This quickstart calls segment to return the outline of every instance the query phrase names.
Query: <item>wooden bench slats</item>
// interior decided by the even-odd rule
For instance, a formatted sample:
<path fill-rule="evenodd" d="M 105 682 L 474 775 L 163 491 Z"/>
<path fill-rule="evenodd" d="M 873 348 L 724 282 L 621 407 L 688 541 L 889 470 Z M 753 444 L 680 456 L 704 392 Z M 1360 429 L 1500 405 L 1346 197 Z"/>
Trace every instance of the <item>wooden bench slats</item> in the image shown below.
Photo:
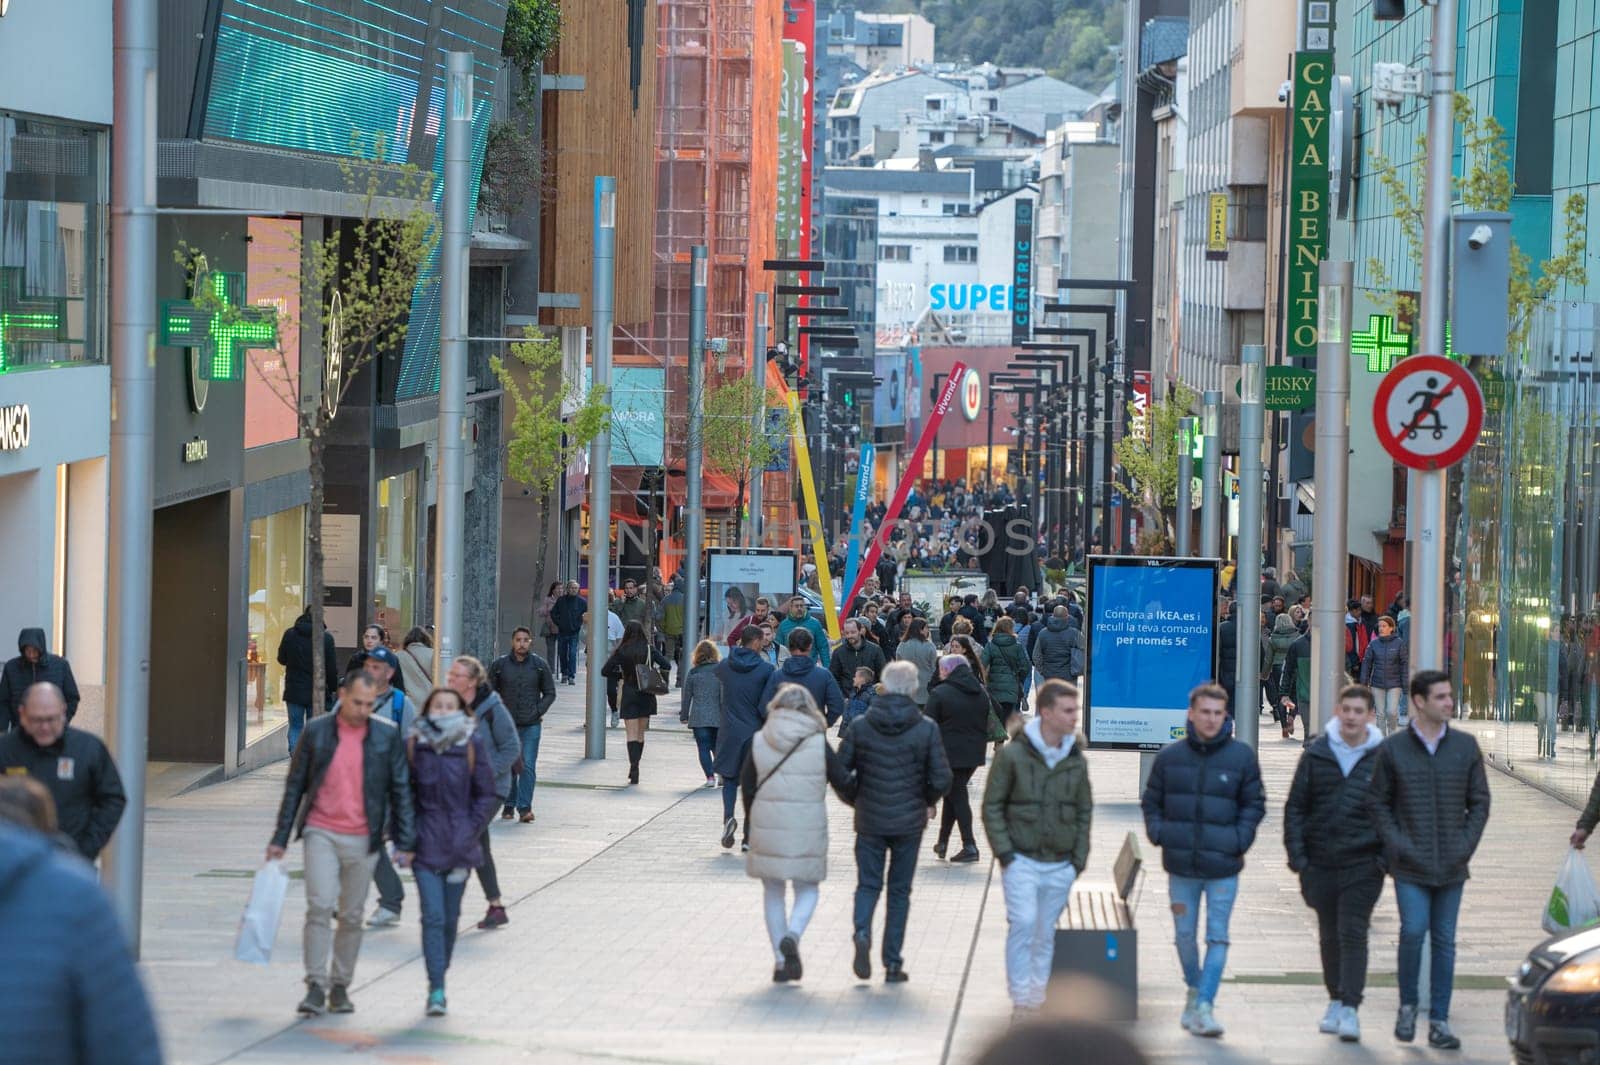
<path fill-rule="evenodd" d="M 1132 930 L 1133 916 L 1127 901 L 1136 884 L 1143 861 L 1137 837 L 1129 831 L 1113 867 L 1115 890 L 1082 890 L 1075 884 L 1058 927 L 1073 930 L 1110 932 Z"/>

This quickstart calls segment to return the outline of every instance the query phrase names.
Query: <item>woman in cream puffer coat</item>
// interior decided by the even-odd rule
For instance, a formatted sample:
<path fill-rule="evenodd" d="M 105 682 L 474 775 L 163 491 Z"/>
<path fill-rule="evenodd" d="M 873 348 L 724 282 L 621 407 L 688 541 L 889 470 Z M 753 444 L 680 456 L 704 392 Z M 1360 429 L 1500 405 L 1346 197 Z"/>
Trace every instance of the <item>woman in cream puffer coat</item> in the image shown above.
<path fill-rule="evenodd" d="M 820 882 L 825 878 L 828 845 L 826 791 L 831 783 L 848 802 L 855 776 L 843 766 L 826 740 L 826 723 L 810 693 L 798 685 L 783 684 L 773 696 L 763 728 L 754 735 L 740 778 L 749 835 L 747 874 L 763 882 L 765 915 L 775 957 L 774 983 L 800 980 L 802 972 L 798 943 L 817 905 Z M 795 891 L 792 910 L 785 905 L 789 882 Z"/>

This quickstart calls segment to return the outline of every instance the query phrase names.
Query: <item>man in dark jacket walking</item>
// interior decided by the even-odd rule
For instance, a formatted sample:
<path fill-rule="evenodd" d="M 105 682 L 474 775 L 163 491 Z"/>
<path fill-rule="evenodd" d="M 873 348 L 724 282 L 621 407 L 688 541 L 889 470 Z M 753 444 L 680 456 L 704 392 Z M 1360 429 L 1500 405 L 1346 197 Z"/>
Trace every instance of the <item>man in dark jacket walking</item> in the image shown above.
<path fill-rule="evenodd" d="M 790 630 L 786 645 L 790 653 L 779 668 L 770 675 L 761 693 L 760 702 L 763 713 L 783 683 L 793 683 L 804 687 L 812 696 L 830 728 L 843 715 L 845 704 L 843 689 L 830 670 L 817 664 L 811 656 L 813 640 L 811 631 L 801 628 Z M 853 670 L 850 683 L 853 688 Z"/>
<path fill-rule="evenodd" d="M 765 721 L 767 704 L 763 696 L 774 671 L 773 665 L 758 652 L 765 633 L 760 625 L 744 626 L 739 635 L 739 645 L 715 669 L 722 686 L 721 712 L 715 751 L 714 767 L 722 782 L 724 819 L 721 846 L 731 849 L 739 827 L 735 816 L 739 777 L 753 737 Z M 744 848 L 748 849 L 748 823 Z"/>
<path fill-rule="evenodd" d="M 18 726 L 18 713 L 29 688 L 38 683 L 51 683 L 62 693 L 66 707 L 66 718 L 69 723 L 79 707 L 80 696 L 70 664 L 65 657 L 48 653 L 44 630 L 40 628 L 22 628 L 18 638 L 18 656 L 8 661 L 0 669 L 0 735 Z"/>
<path fill-rule="evenodd" d="M 857 787 L 853 800 L 857 838 L 855 848 L 858 875 L 854 913 L 854 974 L 863 980 L 870 977 L 871 924 L 879 896 L 883 893 L 887 865 L 888 899 L 881 954 L 887 983 L 899 983 L 908 979 L 901 954 L 917 857 L 925 827 L 934 815 L 935 804 L 951 788 L 953 776 L 937 726 L 922 715 L 912 697 L 917 685 L 917 669 L 911 663 L 897 661 L 886 666 L 881 682 L 884 691 L 865 714 L 852 723 L 841 742 L 838 755 L 845 768 L 856 773 Z"/>
<path fill-rule="evenodd" d="M 1166 746 L 1155 758 L 1141 802 L 1148 839 L 1161 849 L 1175 928 L 1175 940 L 1188 994 L 1181 1022 L 1194 1035 L 1217 1037 L 1225 1030 L 1213 1015 L 1214 1002 L 1224 971 L 1229 942 L 1229 925 L 1244 855 L 1252 844 L 1266 807 L 1256 752 L 1225 732 L 1227 696 L 1217 684 L 1203 684 L 1190 692 L 1186 737 Z M 1196 938 L 1202 896 L 1206 907 L 1206 953 L 1202 964 Z"/>
<path fill-rule="evenodd" d="M 498 693 L 511 716 L 519 738 L 523 770 L 513 774 L 510 793 L 502 816 L 508 820 L 520 813 L 521 823 L 532 823 L 536 819 L 531 807 L 536 781 L 536 765 L 542 731 L 542 720 L 556 699 L 556 689 L 549 665 L 532 651 L 533 636 L 530 629 L 518 626 L 513 632 L 511 652 L 496 659 L 488 669 L 488 685 Z"/>
<path fill-rule="evenodd" d="M 877 645 L 865 638 L 863 622 L 855 618 L 847 618 L 841 624 L 843 640 L 830 656 L 829 670 L 841 690 L 851 688 L 856 670 L 863 667 L 871 670 L 875 679 L 881 677 L 886 660 L 884 651 Z"/>
<path fill-rule="evenodd" d="M 1075 626 L 1066 605 L 1057 605 L 1035 641 L 1031 659 L 1043 680 L 1055 679 L 1073 683 L 1083 670 L 1083 637 L 1081 631 Z"/>
<path fill-rule="evenodd" d="M 293 753 L 306 723 L 316 711 L 330 707 L 340 686 L 334 638 L 327 628 L 323 629 L 324 700 L 319 708 L 316 703 L 312 677 L 313 659 L 311 638 L 312 628 L 311 613 L 309 607 L 282 636 L 277 654 L 277 662 L 285 667 L 283 695 L 289 717 L 288 736 L 288 750 Z"/>
<path fill-rule="evenodd" d="M 1447 674 L 1425 669 L 1413 675 L 1409 684 L 1411 725 L 1393 734 L 1379 748 L 1371 786 L 1370 810 L 1383 843 L 1400 913 L 1399 959 L 1400 1006 L 1395 1028 L 1395 1038 L 1407 1043 L 1414 1039 L 1419 1002 L 1419 976 L 1423 937 L 1431 937 L 1429 1045 L 1439 1049 L 1457 1049 L 1461 1044 L 1448 1025 L 1455 962 L 1455 929 L 1470 859 L 1480 841 L 1489 816 L 1490 796 L 1481 752 L 1472 734 L 1448 727 L 1454 712 L 1454 696 Z"/>
<path fill-rule="evenodd" d="M 337 712 L 316 717 L 306 727 L 302 743 L 295 747 L 273 835 L 265 853 L 268 861 L 283 859 L 292 833 L 305 840 L 304 871 L 307 911 L 303 943 L 307 991 L 297 1010 L 303 1015 L 354 1011 L 348 993 L 362 938 L 362 911 L 386 825 L 393 816 L 396 865 L 407 868 L 415 845 L 414 810 L 404 743 L 399 730 L 381 716 L 374 717 L 375 687 L 366 673 L 352 673 L 342 685 Z M 334 913 L 338 918 L 337 933 L 330 931 Z"/>
<path fill-rule="evenodd" d="M 578 647 L 584 616 L 588 609 L 587 602 L 581 597 L 578 581 L 567 581 L 563 595 L 559 596 L 551 609 L 550 615 L 557 632 L 559 663 L 561 681 L 569 685 L 575 684 Z"/>
<path fill-rule="evenodd" d="M 1384 876 L 1380 839 L 1367 805 L 1371 780 L 1383 734 L 1374 721 L 1373 693 L 1363 686 L 1347 686 L 1340 694 L 1340 701 L 1325 733 L 1312 741 L 1298 763 L 1285 809 L 1284 836 L 1290 869 L 1300 876 L 1302 898 L 1317 914 L 1323 977 L 1330 1001 L 1318 1029 L 1348 1042 L 1360 1041 L 1358 1010 L 1361 1005 L 1367 972 L 1369 916 L 1381 894 Z"/>
<path fill-rule="evenodd" d="M 46 787 L 55 802 L 59 832 L 72 839 L 81 854 L 90 862 L 94 862 L 116 828 L 127 802 L 116 765 L 104 744 L 94 735 L 68 726 L 65 698 L 55 684 L 43 682 L 31 686 L 20 709 L 21 728 L 0 737 L 0 775 L 29 775 Z"/>

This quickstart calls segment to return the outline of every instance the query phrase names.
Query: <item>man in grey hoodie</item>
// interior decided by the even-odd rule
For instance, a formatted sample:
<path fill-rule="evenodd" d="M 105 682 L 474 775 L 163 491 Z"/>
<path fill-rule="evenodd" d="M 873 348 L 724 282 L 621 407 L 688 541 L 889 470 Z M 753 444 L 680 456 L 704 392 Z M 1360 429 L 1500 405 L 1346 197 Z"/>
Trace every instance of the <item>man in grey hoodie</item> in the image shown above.
<path fill-rule="evenodd" d="M 1381 840 L 1366 804 L 1383 732 L 1376 725 L 1372 690 L 1353 684 L 1345 688 L 1325 732 L 1310 744 L 1299 761 L 1285 809 L 1285 842 L 1290 868 L 1300 875 L 1302 898 L 1317 913 L 1323 975 L 1330 999 L 1318 1030 L 1352 1043 L 1361 1038 L 1357 1013 L 1366 981 L 1369 921 L 1385 880 Z"/>

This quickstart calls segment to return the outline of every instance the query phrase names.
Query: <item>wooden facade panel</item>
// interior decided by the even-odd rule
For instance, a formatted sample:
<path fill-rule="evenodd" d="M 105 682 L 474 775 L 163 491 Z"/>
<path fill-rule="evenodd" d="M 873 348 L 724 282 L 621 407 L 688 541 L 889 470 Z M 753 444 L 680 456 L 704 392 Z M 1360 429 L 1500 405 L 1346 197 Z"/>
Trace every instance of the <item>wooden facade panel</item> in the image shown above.
<path fill-rule="evenodd" d="M 547 92 L 544 96 L 545 144 L 552 157 L 557 193 L 546 201 L 541 250 L 541 291 L 579 294 L 581 309 L 544 311 L 544 321 L 557 325 L 588 325 L 591 316 L 592 226 L 592 185 L 596 175 L 615 175 L 618 184 L 615 303 L 618 328 L 648 338 L 653 307 L 651 260 L 656 204 L 654 153 L 656 115 L 656 14 L 654 2 L 642 3 L 643 35 L 637 109 L 634 105 L 629 73 L 633 59 L 628 42 L 628 0 L 584 0 L 563 5 L 563 33 L 556 53 L 546 64 L 546 74 L 579 75 L 586 79 L 583 91 Z"/>

